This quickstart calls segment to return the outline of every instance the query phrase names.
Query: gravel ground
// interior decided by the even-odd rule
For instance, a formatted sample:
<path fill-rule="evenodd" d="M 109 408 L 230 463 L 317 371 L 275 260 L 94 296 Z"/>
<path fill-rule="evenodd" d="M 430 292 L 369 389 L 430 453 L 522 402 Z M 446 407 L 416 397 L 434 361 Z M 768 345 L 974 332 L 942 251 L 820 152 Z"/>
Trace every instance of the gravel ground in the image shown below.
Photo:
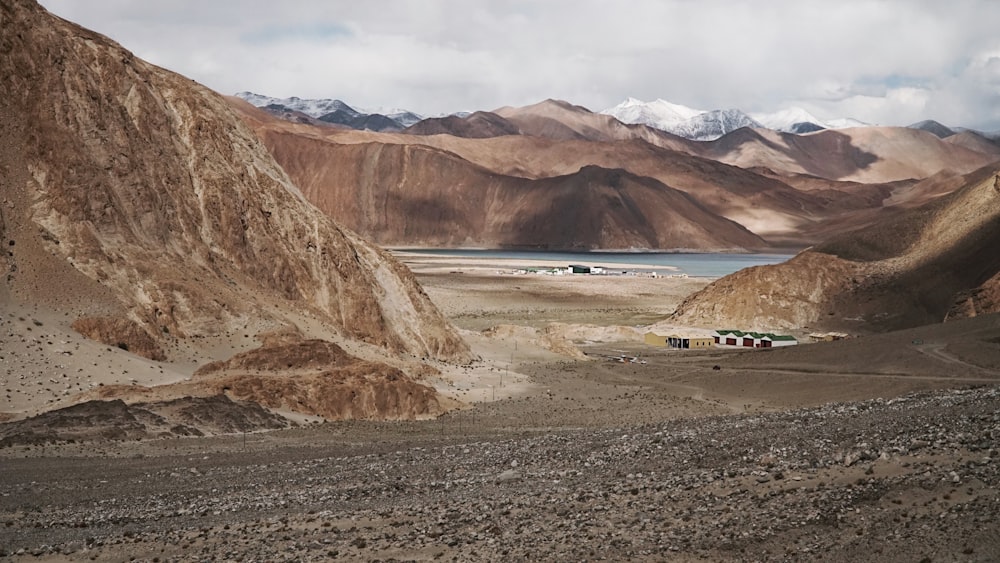
<path fill-rule="evenodd" d="M 786 560 L 995 561 L 1000 559 L 1000 463 L 1000 387 L 988 386 L 775 412 L 674 419 L 648 424 L 582 428 L 517 426 L 477 409 L 456 414 L 453 419 L 420 423 L 332 423 L 250 436 L 248 446 L 238 437 L 5 450 L 0 473 L 0 552 L 11 560 L 279 561 L 348 560 L 368 561 L 707 560 Z"/>

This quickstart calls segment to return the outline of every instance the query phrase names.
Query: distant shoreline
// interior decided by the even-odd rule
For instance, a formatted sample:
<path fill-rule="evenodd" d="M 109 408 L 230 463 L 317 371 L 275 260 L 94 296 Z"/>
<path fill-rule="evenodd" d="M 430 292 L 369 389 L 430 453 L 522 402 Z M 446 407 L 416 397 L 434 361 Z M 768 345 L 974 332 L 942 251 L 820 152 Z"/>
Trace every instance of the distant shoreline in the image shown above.
<path fill-rule="evenodd" d="M 802 250 L 801 248 L 778 248 L 765 251 L 736 249 L 720 249 L 714 250 L 689 248 L 655 249 L 626 248 L 620 249 L 546 249 L 527 247 L 477 247 L 473 246 L 443 247 L 399 246 L 383 246 L 385 250 L 392 252 L 421 253 L 498 252 L 553 254 L 578 254 L 582 255 L 623 254 L 627 255 L 664 254 L 697 255 L 705 254 L 716 255 L 782 255 L 793 256 Z"/>
<path fill-rule="evenodd" d="M 425 271 L 450 267 L 457 269 L 466 268 L 480 271 L 494 269 L 538 268 L 565 268 L 572 264 L 643 273 L 657 272 L 667 275 L 683 274 L 691 277 L 708 278 L 718 278 L 748 267 L 780 263 L 789 259 L 794 255 L 756 253 L 752 254 L 696 253 L 634 252 L 620 253 L 607 251 L 597 252 L 561 252 L 500 250 L 461 248 L 413 248 L 403 249 L 397 248 L 389 250 L 393 255 L 413 268 Z"/>

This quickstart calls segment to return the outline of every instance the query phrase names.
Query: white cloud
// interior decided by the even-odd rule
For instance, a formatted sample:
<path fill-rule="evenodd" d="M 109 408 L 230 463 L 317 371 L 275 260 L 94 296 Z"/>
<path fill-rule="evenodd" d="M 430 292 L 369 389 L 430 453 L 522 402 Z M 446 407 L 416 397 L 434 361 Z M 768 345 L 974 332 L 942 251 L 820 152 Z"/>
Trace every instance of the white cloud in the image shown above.
<path fill-rule="evenodd" d="M 770 111 L 791 103 L 820 110 L 820 117 L 852 116 L 866 121 L 903 125 L 927 117 L 953 124 L 1000 130 L 1000 105 L 998 100 L 1000 37 L 992 28 L 1000 18 L 1000 2 L 975 0 L 947 3 L 930 0 L 755 1 L 719 0 L 550 0 L 542 2 L 523 0 L 387 0 L 378 2 L 293 0 L 280 3 L 249 0 L 147 2 L 140 0 L 43 0 L 44 5 L 59 15 L 113 37 L 141 57 L 187 75 L 226 94 L 245 89 L 276 96 L 336 97 L 361 106 L 402 106 L 425 114 L 533 103 L 545 98 L 561 98 L 598 110 L 615 104 L 625 97 L 663 98 L 694 107 L 740 107 L 748 111 Z"/>

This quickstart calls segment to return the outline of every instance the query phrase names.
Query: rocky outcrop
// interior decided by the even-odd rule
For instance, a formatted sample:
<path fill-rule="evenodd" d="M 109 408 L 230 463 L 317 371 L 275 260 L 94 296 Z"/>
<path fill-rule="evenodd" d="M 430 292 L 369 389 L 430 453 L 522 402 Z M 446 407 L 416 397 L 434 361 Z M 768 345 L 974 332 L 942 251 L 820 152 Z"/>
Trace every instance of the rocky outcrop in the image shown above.
<path fill-rule="evenodd" d="M 464 360 L 468 348 L 430 302 L 410 273 L 384 252 L 337 225 L 309 204 L 248 128 L 232 113 L 223 98 L 190 80 L 144 62 L 105 37 L 53 17 L 31 0 L 10 0 L 0 5 L 0 144 L 0 164 L 3 204 L 5 290 L 24 302 L 43 301 L 79 316 L 126 316 L 159 341 L 269 329 L 310 317 L 331 333 L 399 353 Z"/>
<path fill-rule="evenodd" d="M 975 317 L 980 315 L 1000 312 L 1000 274 L 997 274 L 980 286 L 958 294 L 953 305 L 947 314 L 946 320 L 954 320 Z"/>
<path fill-rule="evenodd" d="M 80 317 L 72 323 L 72 328 L 87 338 L 101 342 L 110 346 L 115 346 L 123 350 L 157 361 L 166 359 L 165 354 L 154 338 L 139 325 L 130 319 L 107 317 Z"/>
<path fill-rule="evenodd" d="M 186 436 L 200 436 L 286 428 L 290 425 L 289 421 L 253 403 L 234 402 L 222 394 L 208 397 L 187 397 L 164 401 L 129 405 L 120 399 L 106 400 L 93 400 L 51 411 L 19 421 L 0 426 L 0 448 L 18 445 L 42 445 L 50 443 L 82 441 L 133 440 L 163 437 Z"/>
<path fill-rule="evenodd" d="M 440 414 L 457 404 L 438 395 L 433 388 L 417 382 L 398 369 L 379 362 L 363 361 L 348 354 L 336 344 L 319 340 L 267 344 L 257 349 L 239 354 L 225 361 L 214 362 L 201 367 L 195 372 L 195 385 L 201 393 L 222 393 L 269 407 L 337 420 L 354 419 L 390 420 L 423 418 Z"/>

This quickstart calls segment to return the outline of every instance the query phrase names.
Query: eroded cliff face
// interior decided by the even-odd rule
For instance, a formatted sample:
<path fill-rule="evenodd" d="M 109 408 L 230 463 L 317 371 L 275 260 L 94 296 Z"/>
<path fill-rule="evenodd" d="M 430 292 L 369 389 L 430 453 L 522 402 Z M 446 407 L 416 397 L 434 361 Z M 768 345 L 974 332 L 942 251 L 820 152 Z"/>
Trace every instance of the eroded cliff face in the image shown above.
<path fill-rule="evenodd" d="M 348 338 L 380 346 L 393 352 L 455 360 L 466 358 L 469 350 L 428 299 L 410 273 L 387 254 L 341 228 L 309 204 L 252 133 L 217 94 L 185 78 L 142 61 L 107 38 L 54 17 L 30 0 L 4 0 L 0 6 L 0 153 L 4 289 L 21 301 L 45 300 L 78 316 L 107 315 L 128 317 L 161 341 L 277 327 L 288 323 L 291 315 L 312 319 Z"/>

